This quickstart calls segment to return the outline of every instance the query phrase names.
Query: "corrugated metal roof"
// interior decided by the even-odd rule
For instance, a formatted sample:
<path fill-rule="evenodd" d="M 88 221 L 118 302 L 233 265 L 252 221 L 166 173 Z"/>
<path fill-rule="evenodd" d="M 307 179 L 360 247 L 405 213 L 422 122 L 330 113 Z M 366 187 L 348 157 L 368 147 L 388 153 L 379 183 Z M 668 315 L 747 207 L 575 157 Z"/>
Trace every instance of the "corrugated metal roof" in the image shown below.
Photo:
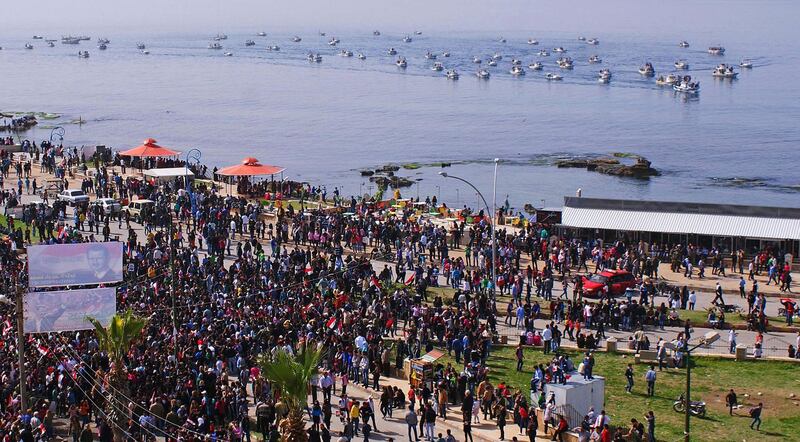
<path fill-rule="evenodd" d="M 650 211 L 625 211 L 619 210 L 564 207 L 562 217 L 562 225 L 579 228 L 671 233 L 777 239 L 789 239 L 800 240 L 800 219 L 796 219 L 686 213 L 670 213 Z"/>

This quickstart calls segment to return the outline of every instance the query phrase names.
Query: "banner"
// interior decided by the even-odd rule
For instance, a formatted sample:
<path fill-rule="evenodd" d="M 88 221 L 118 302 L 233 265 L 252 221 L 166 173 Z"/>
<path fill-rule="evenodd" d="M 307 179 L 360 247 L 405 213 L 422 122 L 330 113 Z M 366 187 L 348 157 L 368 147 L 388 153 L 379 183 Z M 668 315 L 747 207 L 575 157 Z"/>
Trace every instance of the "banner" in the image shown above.
<path fill-rule="evenodd" d="M 87 315 L 105 325 L 109 324 L 112 317 L 116 312 L 116 287 L 90 289 L 37 292 L 27 293 L 24 299 L 24 333 L 41 333 L 93 329 L 92 324 L 86 320 Z"/>
<path fill-rule="evenodd" d="M 123 246 L 121 242 L 95 242 L 91 243 L 42 245 L 34 245 L 27 248 L 28 257 L 29 287 L 42 287 L 84 285 L 120 282 L 123 278 L 123 266 L 122 262 Z"/>

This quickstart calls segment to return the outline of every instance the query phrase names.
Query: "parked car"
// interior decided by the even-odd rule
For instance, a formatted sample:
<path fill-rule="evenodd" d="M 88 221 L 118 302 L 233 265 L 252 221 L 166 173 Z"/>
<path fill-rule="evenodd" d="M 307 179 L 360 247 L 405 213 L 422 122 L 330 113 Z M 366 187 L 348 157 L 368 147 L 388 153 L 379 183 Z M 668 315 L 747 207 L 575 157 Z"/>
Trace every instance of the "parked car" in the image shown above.
<path fill-rule="evenodd" d="M 98 198 L 90 203 L 90 205 L 95 206 L 99 206 L 103 212 L 103 213 L 107 215 L 120 213 L 122 209 L 120 202 L 115 199 L 111 198 Z"/>
<path fill-rule="evenodd" d="M 604 287 L 610 286 L 610 295 L 623 295 L 627 289 L 635 287 L 639 282 L 633 274 L 625 270 L 607 270 L 599 273 L 583 277 L 583 290 L 584 296 L 591 297 L 598 297 L 603 293 Z"/>
<path fill-rule="evenodd" d="M 130 201 L 128 205 L 124 209 L 131 219 L 140 224 L 142 220 L 142 215 L 143 210 L 148 210 L 152 211 L 155 205 L 155 201 L 144 199 Z"/>
<path fill-rule="evenodd" d="M 71 206 L 84 205 L 89 203 L 89 197 L 82 190 L 76 189 L 66 189 L 58 194 L 57 199 L 66 203 Z"/>

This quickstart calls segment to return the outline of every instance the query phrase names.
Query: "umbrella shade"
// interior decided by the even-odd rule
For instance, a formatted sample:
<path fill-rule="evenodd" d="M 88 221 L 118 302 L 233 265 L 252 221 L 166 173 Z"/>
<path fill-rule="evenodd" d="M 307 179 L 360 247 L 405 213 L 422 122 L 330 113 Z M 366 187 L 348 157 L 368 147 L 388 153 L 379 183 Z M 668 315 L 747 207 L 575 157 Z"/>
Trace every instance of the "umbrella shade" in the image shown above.
<path fill-rule="evenodd" d="M 243 159 L 241 164 L 227 167 L 220 170 L 217 173 L 224 176 L 255 176 L 272 175 L 277 174 L 285 170 L 285 168 L 278 166 L 260 164 L 257 159 L 250 157 Z"/>
<path fill-rule="evenodd" d="M 142 157 L 170 157 L 179 155 L 179 152 L 157 145 L 157 141 L 153 138 L 149 138 L 144 140 L 143 144 L 134 148 L 124 151 L 120 153 L 121 156 Z"/>

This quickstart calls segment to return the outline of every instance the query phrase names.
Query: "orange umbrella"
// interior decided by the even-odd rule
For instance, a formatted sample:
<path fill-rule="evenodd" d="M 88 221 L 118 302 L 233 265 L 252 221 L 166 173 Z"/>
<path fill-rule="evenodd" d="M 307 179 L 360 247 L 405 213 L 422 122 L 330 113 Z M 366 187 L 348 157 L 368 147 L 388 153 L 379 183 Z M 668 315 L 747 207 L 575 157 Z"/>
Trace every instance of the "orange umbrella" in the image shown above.
<path fill-rule="evenodd" d="M 271 175 L 278 174 L 286 169 L 282 167 L 269 165 L 263 165 L 258 162 L 258 160 L 252 157 L 247 157 L 240 164 L 224 168 L 216 172 L 220 175 L 227 176 L 256 176 Z"/>
<path fill-rule="evenodd" d="M 178 156 L 179 152 L 157 145 L 157 141 L 152 138 L 147 138 L 142 145 L 136 147 L 120 153 L 121 156 L 142 157 L 165 157 Z"/>

